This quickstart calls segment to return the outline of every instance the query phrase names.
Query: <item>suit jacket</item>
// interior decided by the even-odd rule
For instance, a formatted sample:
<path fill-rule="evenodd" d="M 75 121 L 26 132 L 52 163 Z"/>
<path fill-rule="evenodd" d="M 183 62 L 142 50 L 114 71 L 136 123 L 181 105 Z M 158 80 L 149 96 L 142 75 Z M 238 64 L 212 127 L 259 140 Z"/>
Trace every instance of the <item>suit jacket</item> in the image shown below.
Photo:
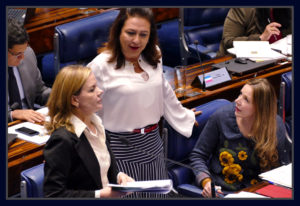
<path fill-rule="evenodd" d="M 62 127 L 53 132 L 50 138 L 46 144 L 44 150 L 45 166 L 44 170 L 45 174 L 44 183 L 44 197 L 88 197 L 95 198 L 95 190 L 99 190 L 103 187 L 101 182 L 100 167 L 96 156 L 84 133 L 83 132 L 79 139 L 75 134 L 68 131 Z M 109 135 L 106 133 L 106 143 L 111 159 L 111 165 L 107 175 L 110 183 L 117 183 L 117 176 L 118 172 L 115 160 L 109 145 Z"/>
<path fill-rule="evenodd" d="M 47 101 L 51 91 L 51 88 L 46 87 L 44 82 L 43 82 L 41 74 L 39 69 L 37 66 L 37 61 L 36 57 L 32 48 L 28 47 L 25 51 L 23 60 L 18 67 L 17 66 L 19 72 L 24 92 L 24 94 L 26 98 L 27 104 L 30 109 L 34 109 L 34 104 L 36 103 L 40 105 L 45 105 Z M 9 104 L 8 106 L 8 112 L 9 110 L 8 118 L 8 122 L 12 121 L 10 118 L 10 112 L 11 110 Z"/>

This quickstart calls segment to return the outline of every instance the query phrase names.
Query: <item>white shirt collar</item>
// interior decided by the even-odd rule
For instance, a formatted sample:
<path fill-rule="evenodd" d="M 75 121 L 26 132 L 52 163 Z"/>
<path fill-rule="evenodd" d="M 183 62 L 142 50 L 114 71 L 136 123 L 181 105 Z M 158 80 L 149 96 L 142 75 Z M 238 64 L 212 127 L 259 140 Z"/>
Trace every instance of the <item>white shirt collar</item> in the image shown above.
<path fill-rule="evenodd" d="M 72 115 L 70 119 L 70 121 L 73 125 L 74 126 L 75 134 L 77 135 L 78 139 L 86 128 L 88 126 L 76 116 L 74 115 Z M 94 114 L 92 114 L 91 119 L 91 120 L 95 125 L 103 127 L 102 126 L 102 121 L 98 115 Z"/>

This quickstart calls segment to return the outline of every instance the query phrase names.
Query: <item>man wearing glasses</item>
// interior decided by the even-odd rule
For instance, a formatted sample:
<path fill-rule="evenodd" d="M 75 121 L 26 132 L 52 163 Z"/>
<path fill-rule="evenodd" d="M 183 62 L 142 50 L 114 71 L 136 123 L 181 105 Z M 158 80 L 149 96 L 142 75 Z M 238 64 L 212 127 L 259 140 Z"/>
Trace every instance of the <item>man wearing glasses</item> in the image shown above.
<path fill-rule="evenodd" d="M 46 103 L 51 90 L 50 88 L 46 87 L 42 79 L 41 74 L 37 66 L 37 61 L 33 50 L 28 45 L 29 37 L 24 27 L 18 22 L 12 19 L 8 19 L 8 51 L 7 55 L 8 61 L 7 60 L 8 68 L 8 122 L 10 122 L 18 119 L 33 122 L 43 122 L 45 117 L 41 114 L 33 110 L 34 108 L 34 104 L 44 105 Z"/>

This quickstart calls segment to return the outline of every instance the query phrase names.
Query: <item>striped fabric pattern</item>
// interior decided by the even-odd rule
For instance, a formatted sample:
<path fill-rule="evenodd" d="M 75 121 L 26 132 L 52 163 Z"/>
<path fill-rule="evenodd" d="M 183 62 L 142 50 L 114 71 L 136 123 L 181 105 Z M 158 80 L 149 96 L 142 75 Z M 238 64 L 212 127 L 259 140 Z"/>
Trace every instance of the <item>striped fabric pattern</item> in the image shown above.
<path fill-rule="evenodd" d="M 165 162 L 163 158 L 164 157 L 163 148 L 163 142 L 159 134 L 159 130 L 157 127 L 156 129 L 148 133 L 143 134 L 123 132 L 124 133 L 116 133 L 107 131 L 110 135 L 110 146 L 114 154 L 119 170 L 127 174 L 132 177 L 137 181 L 168 179 L 167 171 Z M 125 197 L 132 198 L 165 198 L 168 196 L 164 194 L 152 193 L 147 193 L 138 192 Z M 127 145 L 119 139 L 121 137 L 126 138 L 130 143 L 132 145 Z"/>

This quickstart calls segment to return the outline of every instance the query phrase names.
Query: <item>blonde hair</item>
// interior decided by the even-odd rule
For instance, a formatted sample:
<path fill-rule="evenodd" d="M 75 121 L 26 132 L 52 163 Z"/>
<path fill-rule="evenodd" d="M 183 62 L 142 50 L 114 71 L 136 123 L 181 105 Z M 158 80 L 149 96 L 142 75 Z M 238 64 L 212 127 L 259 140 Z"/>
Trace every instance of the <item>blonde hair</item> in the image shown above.
<path fill-rule="evenodd" d="M 91 69 L 87 67 L 80 65 L 69 65 L 60 70 L 60 71 L 56 77 L 55 81 L 52 87 L 52 90 L 47 103 L 47 106 L 49 110 L 50 122 L 45 122 L 45 127 L 50 135 L 52 133 L 57 129 L 61 127 L 65 127 L 70 132 L 74 133 L 74 128 L 70 121 L 71 116 L 74 112 L 74 107 L 71 103 L 71 99 L 73 95 L 79 95 L 83 86 L 91 73 Z"/>
<path fill-rule="evenodd" d="M 255 109 L 255 120 L 252 127 L 252 137 L 255 142 L 255 150 L 260 161 L 260 168 L 264 171 L 268 170 L 274 167 L 278 166 L 277 136 L 276 132 L 277 128 L 277 123 L 276 119 L 277 113 L 277 101 L 276 95 L 274 89 L 267 79 L 253 79 L 247 82 L 253 89 L 253 102 Z"/>

